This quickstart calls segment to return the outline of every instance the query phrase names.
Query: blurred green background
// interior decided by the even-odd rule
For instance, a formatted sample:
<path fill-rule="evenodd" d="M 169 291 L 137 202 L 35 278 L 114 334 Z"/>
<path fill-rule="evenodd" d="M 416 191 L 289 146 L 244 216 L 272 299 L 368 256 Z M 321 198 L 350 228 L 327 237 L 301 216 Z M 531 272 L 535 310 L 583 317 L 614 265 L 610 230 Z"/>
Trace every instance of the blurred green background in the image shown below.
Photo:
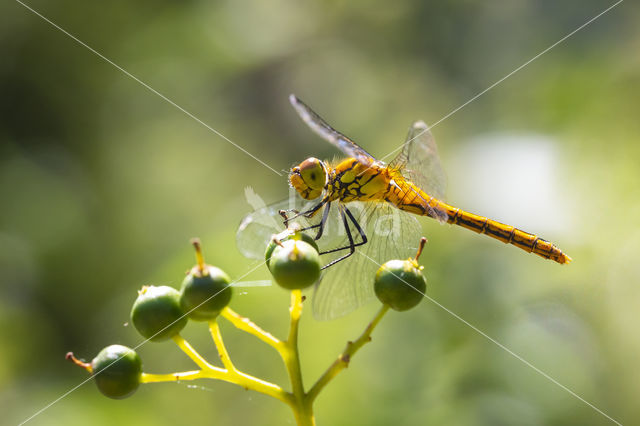
<path fill-rule="evenodd" d="M 150 283 L 178 286 L 194 259 L 188 238 L 201 236 L 207 259 L 239 278 L 250 265 L 235 249 L 235 228 L 249 208 L 243 190 L 249 185 L 269 203 L 287 197 L 287 182 L 20 5 L 10 0 L 0 6 L 0 411 L 8 425 L 23 421 L 87 378 L 84 372 L 63 360 L 69 350 L 88 360 L 109 343 L 136 345 L 142 340 L 126 323 L 138 287 Z M 449 179 L 448 202 L 549 238 L 575 259 L 566 268 L 464 230 L 422 220 L 429 245 L 422 259 L 429 282 L 428 295 L 621 423 L 639 422 L 640 354 L 640 143 L 640 11 L 628 0 L 433 128 Z M 30 0 L 29 5 L 277 170 L 283 171 L 310 155 L 331 159 L 338 152 L 309 132 L 287 102 L 288 93 L 296 93 L 334 125 L 379 157 L 399 145 L 413 119 L 435 122 L 612 4 L 607 1 L 311 1 L 112 1 L 108 3 Z M 412 312 L 388 315 L 374 334 L 374 339 L 317 400 L 316 417 L 319 425 L 455 424 L 466 425 L 612 424 L 610 420 L 427 299 Z M 90 381 L 37 416 L 28 424 L 222 424 L 293 425 L 289 409 L 267 397 L 218 382 L 147 385 L 123 402 L 106 399 Z M 308 310 L 302 322 L 301 351 L 306 384 L 311 384 L 350 339 L 356 338 L 377 307 L 374 303 L 334 322 L 314 322 Z M 282 337 L 286 331 L 288 295 L 273 286 L 238 291 L 231 306 Z M 274 352 L 223 323 L 223 331 L 235 363 L 250 373 L 286 384 L 286 375 Z M 151 343 L 139 348 L 146 371 L 160 373 L 193 368 L 189 360 L 171 343 Z M 190 323 L 184 335 L 213 360 L 216 355 L 204 325 Z"/>

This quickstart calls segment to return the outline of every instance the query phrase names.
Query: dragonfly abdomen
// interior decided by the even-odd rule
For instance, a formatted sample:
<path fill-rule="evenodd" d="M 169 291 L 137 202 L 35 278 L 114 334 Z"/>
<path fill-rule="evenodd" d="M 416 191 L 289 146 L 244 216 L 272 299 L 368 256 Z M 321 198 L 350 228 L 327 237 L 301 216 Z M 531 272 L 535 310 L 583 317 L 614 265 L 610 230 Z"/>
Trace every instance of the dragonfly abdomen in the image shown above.
<path fill-rule="evenodd" d="M 400 209 L 414 214 L 431 217 L 441 221 L 457 225 L 478 233 L 483 234 L 526 251 L 562 264 L 569 263 L 572 259 L 554 244 L 535 235 L 508 225 L 477 215 L 470 213 L 449 205 L 427 194 L 409 181 L 397 179 L 394 188 L 386 194 L 386 199 Z"/>
<path fill-rule="evenodd" d="M 389 202 L 401 210 L 418 215 L 431 217 L 444 222 L 448 214 L 447 205 L 434 197 L 430 196 L 412 183 L 402 179 L 394 178 L 384 198 Z"/>
<path fill-rule="evenodd" d="M 528 252 L 533 253 L 544 258 L 552 260 L 561 264 L 569 263 L 572 259 L 554 244 L 535 235 L 511 226 L 480 216 L 473 214 L 451 206 L 446 205 L 448 213 L 448 223 L 455 224 L 478 233 L 487 235 L 504 243 L 513 245 Z"/>

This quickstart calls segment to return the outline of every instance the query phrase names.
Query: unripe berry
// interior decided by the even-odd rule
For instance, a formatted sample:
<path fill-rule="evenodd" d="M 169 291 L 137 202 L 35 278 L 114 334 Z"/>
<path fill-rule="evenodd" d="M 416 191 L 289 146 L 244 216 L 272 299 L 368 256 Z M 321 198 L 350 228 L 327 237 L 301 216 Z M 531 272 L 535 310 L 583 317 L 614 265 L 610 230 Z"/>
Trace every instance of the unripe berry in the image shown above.
<path fill-rule="evenodd" d="M 139 292 L 138 297 L 134 303 L 131 313 L 131 319 L 133 324 L 139 333 L 144 337 L 152 341 L 161 341 L 169 339 L 180 332 L 186 325 L 188 321 L 180 305 L 180 293 L 174 288 L 167 286 L 145 286 Z"/>
<path fill-rule="evenodd" d="M 132 395 L 137 389 L 140 383 L 142 371 L 142 363 L 137 353 L 129 348 L 121 345 L 112 345 L 105 348 L 95 357 L 91 363 L 91 370 L 96 384 L 98 388 L 105 396 L 115 399 L 122 399 Z"/>
<path fill-rule="evenodd" d="M 207 321 L 216 318 L 221 310 L 229 304 L 232 296 L 232 289 L 229 284 L 231 281 L 227 274 L 219 268 L 210 265 L 206 265 L 202 271 L 198 265 L 194 267 L 183 281 L 180 293 L 180 305 L 189 318 L 198 321 Z"/>
<path fill-rule="evenodd" d="M 312 285 L 319 279 L 321 269 L 319 256 L 317 250 L 309 244 L 300 240 L 291 239 L 283 242 L 274 249 L 271 259 L 269 268 L 276 282 L 282 287 L 289 290 L 306 288 Z"/>
<path fill-rule="evenodd" d="M 271 257 L 273 253 L 279 242 L 281 243 L 288 240 L 292 240 L 303 241 L 309 244 L 317 251 L 319 251 L 318 246 L 315 240 L 309 235 L 303 232 L 293 229 L 289 228 L 274 236 L 273 236 L 268 245 L 265 254 L 265 258 L 268 268 L 269 266 Z"/>
<path fill-rule="evenodd" d="M 381 302 L 389 306 L 396 311 L 405 311 L 410 309 L 417 305 L 425 295 L 426 289 L 426 279 L 422 273 L 423 267 L 418 264 L 418 259 L 426 243 L 426 239 L 422 238 L 415 258 L 404 260 L 391 260 L 382 265 L 378 270 L 375 277 L 374 288 L 376 295 Z"/>

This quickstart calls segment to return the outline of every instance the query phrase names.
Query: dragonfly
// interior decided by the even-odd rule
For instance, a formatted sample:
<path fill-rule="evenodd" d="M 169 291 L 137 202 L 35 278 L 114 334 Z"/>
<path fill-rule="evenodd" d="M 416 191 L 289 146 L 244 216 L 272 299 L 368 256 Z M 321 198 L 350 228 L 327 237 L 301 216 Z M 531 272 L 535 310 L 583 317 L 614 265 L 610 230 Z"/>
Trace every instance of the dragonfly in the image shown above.
<path fill-rule="evenodd" d="M 428 126 L 422 121 L 413 122 L 400 152 L 388 164 L 375 158 L 349 138 L 333 128 L 308 106 L 292 94 L 289 99 L 296 112 L 312 131 L 339 149 L 347 157 L 331 163 L 311 156 L 289 171 L 289 183 L 299 196 L 268 206 L 264 206 L 245 216 L 238 229 L 237 241 L 240 251 L 247 257 L 260 258 L 264 256 L 264 247 L 274 234 L 293 222 L 304 230 L 313 230 L 320 247 L 320 254 L 328 258 L 320 281 L 316 284 L 312 301 L 315 318 L 323 320 L 334 319 L 352 311 L 373 297 L 372 278 L 380 265 L 390 259 L 411 257 L 415 253 L 422 230 L 416 216 L 427 216 L 443 224 L 457 225 L 561 264 L 571 263 L 571 258 L 552 243 L 528 232 L 458 208 L 444 202 L 445 175 L 439 157 L 435 140 Z"/>

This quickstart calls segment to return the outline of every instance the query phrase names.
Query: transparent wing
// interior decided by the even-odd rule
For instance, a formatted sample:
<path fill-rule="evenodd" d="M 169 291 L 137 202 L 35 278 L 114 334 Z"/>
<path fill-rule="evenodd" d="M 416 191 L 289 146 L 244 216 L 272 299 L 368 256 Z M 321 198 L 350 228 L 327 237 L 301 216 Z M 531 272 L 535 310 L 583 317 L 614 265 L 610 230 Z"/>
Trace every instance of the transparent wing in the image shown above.
<path fill-rule="evenodd" d="M 345 315 L 371 300 L 374 295 L 373 285 L 375 273 L 381 264 L 392 259 L 402 259 L 415 256 L 421 233 L 421 227 L 415 216 L 402 211 L 382 202 L 351 202 L 344 205 L 355 216 L 356 220 L 365 231 L 369 242 L 356 248 L 356 252 L 348 258 L 326 269 L 316 286 L 312 300 L 314 317 L 319 320 L 330 320 Z M 332 241 L 340 241 L 336 247 L 348 246 L 348 242 L 342 226 L 341 240 L 333 236 Z M 342 251 L 325 256 L 324 264 L 348 252 Z M 362 241 L 354 226 L 350 225 L 355 241 Z"/>
<path fill-rule="evenodd" d="M 238 228 L 236 235 L 236 243 L 238 248 L 242 255 L 248 258 L 264 260 L 264 256 L 266 248 L 273 235 L 278 233 L 284 230 L 283 219 L 279 212 L 280 210 L 295 209 L 300 210 L 311 207 L 314 203 L 298 198 L 285 199 L 279 202 L 261 207 L 246 215 L 242 220 Z M 308 221 L 304 218 L 300 218 L 303 226 L 308 226 Z"/>
<path fill-rule="evenodd" d="M 435 140 L 428 126 L 422 121 L 418 121 L 413 123 L 409 130 L 406 140 L 400 153 L 389 163 L 389 167 L 400 171 L 404 176 L 412 181 L 431 196 L 443 201 L 446 189 L 446 176 L 441 165 Z"/>
<path fill-rule="evenodd" d="M 358 247 L 352 256 L 326 269 L 315 287 L 312 299 L 314 318 L 321 320 L 330 320 L 347 314 L 374 298 L 373 281 L 375 273 L 381 264 L 389 260 L 407 258 L 415 255 L 421 233 L 421 227 L 415 216 L 382 202 L 351 202 L 342 205 L 348 208 L 368 238 L 368 243 Z M 284 227 L 279 211 L 293 208 L 303 212 L 314 206 L 316 202 L 297 199 L 283 201 L 259 208 L 244 217 L 237 231 L 236 240 L 238 248 L 245 257 L 263 260 L 266 247 L 273 235 L 282 231 Z M 317 242 L 321 251 L 348 246 L 348 238 L 340 215 L 338 202 L 332 202 L 322 236 Z M 311 219 L 301 217 L 291 221 L 305 227 L 320 223 L 326 206 Z M 349 251 L 343 250 L 338 252 L 322 255 L 322 261 L 325 265 Z M 355 242 L 363 241 L 353 223 L 348 223 Z M 315 230 L 308 230 L 309 235 L 315 236 Z"/>
<path fill-rule="evenodd" d="M 304 122 L 317 134 L 324 139 L 337 147 L 350 158 L 354 158 L 363 165 L 369 166 L 377 160 L 372 156 L 350 139 L 333 128 L 329 125 L 316 113 L 309 107 L 292 94 L 289 98 L 290 102 Z"/>
<path fill-rule="evenodd" d="M 294 209 L 300 211 L 306 211 L 316 205 L 318 201 L 312 201 L 304 200 L 299 197 L 293 197 L 268 205 L 264 205 L 249 213 L 242 219 L 236 234 L 236 245 L 243 256 L 252 259 L 264 260 L 265 250 L 273 235 L 281 232 L 285 229 L 282 216 L 278 214 L 280 210 L 287 210 Z M 331 205 L 322 238 L 317 242 L 321 251 L 336 247 L 340 244 L 345 235 L 337 207 Z M 295 223 L 304 228 L 314 225 L 320 222 L 326 206 L 311 218 L 299 217 L 290 221 L 290 226 Z M 311 229 L 305 232 L 315 237 L 317 230 Z"/>
<path fill-rule="evenodd" d="M 423 202 L 421 203 L 427 207 L 427 215 L 435 219 L 442 224 L 447 223 L 449 218 L 447 209 L 440 204 L 433 200 L 438 198 L 431 195 L 424 196 L 425 189 L 419 188 L 419 185 L 411 185 L 405 189 L 405 193 L 404 197 L 400 199 L 401 204 L 406 199 L 414 198 L 412 197 L 415 196 Z"/>

